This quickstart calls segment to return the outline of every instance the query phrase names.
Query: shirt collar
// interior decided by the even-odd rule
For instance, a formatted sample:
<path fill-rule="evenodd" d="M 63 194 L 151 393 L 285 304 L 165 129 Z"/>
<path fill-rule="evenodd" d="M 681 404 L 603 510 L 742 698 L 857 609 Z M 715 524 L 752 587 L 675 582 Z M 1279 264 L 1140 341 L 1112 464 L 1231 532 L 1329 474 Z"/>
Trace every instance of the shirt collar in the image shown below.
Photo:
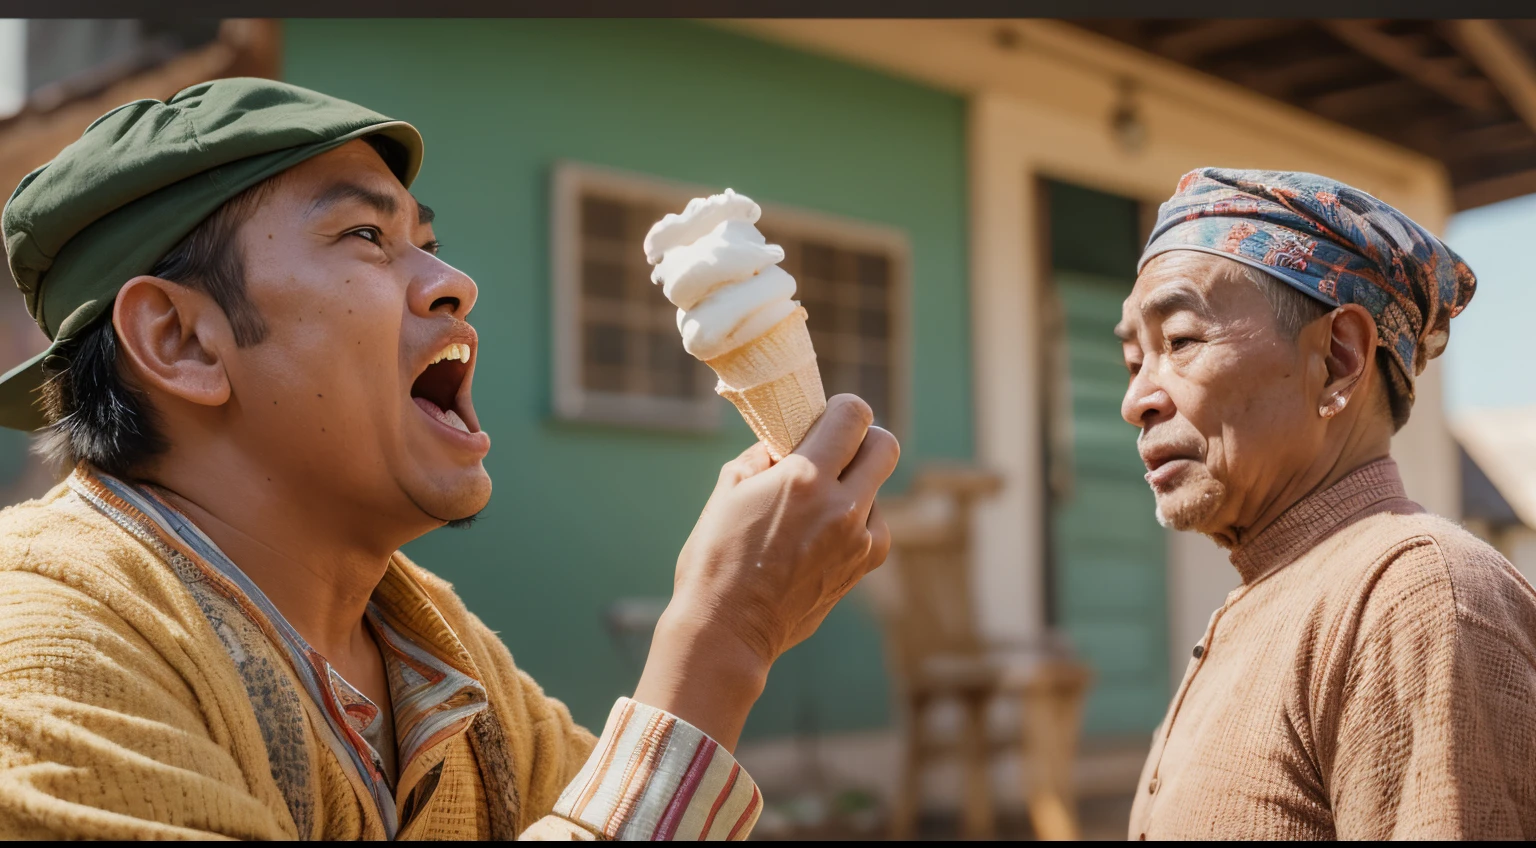
<path fill-rule="evenodd" d="M 1312 493 L 1292 506 L 1253 539 L 1230 551 L 1230 561 L 1238 571 L 1245 585 L 1254 583 L 1294 561 L 1338 530 L 1369 513 L 1380 511 L 1374 508 L 1392 501 L 1408 501 L 1395 461 L 1387 457 L 1366 464 L 1348 474 L 1328 488 Z"/>

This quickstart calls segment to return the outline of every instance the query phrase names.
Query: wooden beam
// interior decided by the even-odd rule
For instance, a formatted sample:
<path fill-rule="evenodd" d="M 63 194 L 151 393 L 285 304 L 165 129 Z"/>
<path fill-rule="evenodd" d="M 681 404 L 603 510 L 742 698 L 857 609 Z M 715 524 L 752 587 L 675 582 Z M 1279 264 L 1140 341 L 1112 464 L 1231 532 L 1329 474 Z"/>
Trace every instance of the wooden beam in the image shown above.
<path fill-rule="evenodd" d="M 1515 120 L 1477 128 L 1443 131 L 1443 155 L 1437 157 L 1449 160 L 1465 160 L 1485 156 L 1526 152 L 1536 148 L 1536 131 L 1522 121 Z"/>
<path fill-rule="evenodd" d="M 1153 40 L 1154 51 L 1181 63 L 1190 63 L 1212 53 L 1272 37 L 1293 33 L 1307 26 L 1309 21 L 1302 19 L 1227 19 L 1200 23 L 1186 29 Z"/>
<path fill-rule="evenodd" d="M 1221 68 L 1215 69 L 1233 81 L 1272 97 L 1284 100 L 1292 99 L 1299 88 L 1358 74 L 1363 69 L 1373 73 L 1381 73 L 1378 65 L 1352 51 L 1340 51 L 1336 53 L 1277 63 L 1261 63 L 1245 62 L 1228 69 Z"/>
<path fill-rule="evenodd" d="M 1526 195 L 1536 193 L 1536 169 L 1525 171 L 1456 186 L 1453 192 L 1453 200 L 1457 211 L 1483 206 Z"/>
<path fill-rule="evenodd" d="M 1069 23 L 1097 33 L 1126 43 L 1141 49 L 1148 49 L 1148 42 L 1143 36 L 1139 19 L 1066 19 Z"/>
<path fill-rule="evenodd" d="M 1489 81 L 1459 73 L 1460 56 L 1450 61 L 1427 57 L 1402 39 L 1386 34 L 1370 22 L 1357 20 L 1318 20 L 1319 24 L 1345 44 L 1431 90 L 1458 106 L 1480 113 L 1492 112 L 1499 105 L 1496 91 Z"/>
<path fill-rule="evenodd" d="M 1486 20 L 1459 20 L 1447 22 L 1445 31 L 1454 44 L 1486 74 L 1515 112 L 1532 130 L 1536 132 L 1536 66 L 1528 52 L 1516 43 L 1495 22 Z"/>
<path fill-rule="evenodd" d="M 1536 145 L 1536 132 L 1517 116 L 1485 124 L 1471 119 L 1465 112 L 1455 111 L 1450 113 L 1432 114 L 1399 115 L 1394 118 L 1394 124 L 1402 138 L 1418 139 L 1420 148 L 1432 148 L 1434 158 L 1461 157 L 1523 150 Z"/>
<path fill-rule="evenodd" d="M 1458 188 L 1523 173 L 1536 167 L 1536 148 L 1519 151 L 1512 151 L 1496 154 L 1443 160 L 1452 188 Z"/>
<path fill-rule="evenodd" d="M 1517 43 L 1522 42 L 1529 44 L 1536 41 L 1536 20 L 1520 19 L 1502 19 L 1498 23 Z"/>
<path fill-rule="evenodd" d="M 1364 115 L 1401 107 L 1416 101 L 1422 102 L 1424 95 L 1421 88 L 1411 81 L 1398 77 L 1351 88 L 1337 90 L 1306 99 L 1302 104 L 1307 109 L 1323 116 L 1347 125 L 1356 126 Z"/>

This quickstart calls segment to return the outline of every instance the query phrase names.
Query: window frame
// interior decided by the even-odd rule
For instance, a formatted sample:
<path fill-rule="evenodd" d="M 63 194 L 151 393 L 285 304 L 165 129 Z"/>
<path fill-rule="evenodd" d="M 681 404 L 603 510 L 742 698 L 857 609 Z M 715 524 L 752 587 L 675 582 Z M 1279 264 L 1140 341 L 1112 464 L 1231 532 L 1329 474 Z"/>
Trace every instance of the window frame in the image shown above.
<path fill-rule="evenodd" d="M 714 432 L 720 430 L 722 407 L 730 404 L 711 390 L 707 396 L 692 400 L 592 391 L 583 386 L 581 197 L 588 191 L 619 200 L 658 205 L 680 212 L 689 200 L 724 190 L 589 164 L 562 160 L 555 163 L 551 184 L 552 389 L 554 417 L 561 422 L 594 423 L 683 432 Z M 787 205 L 759 202 L 768 229 L 777 236 L 818 240 L 840 250 L 860 250 L 882 254 L 890 264 L 889 340 L 891 351 L 888 420 L 880 423 L 901 437 L 908 429 L 912 350 L 910 326 L 910 244 L 905 232 L 897 228 Z M 797 300 L 802 298 L 797 277 Z"/>

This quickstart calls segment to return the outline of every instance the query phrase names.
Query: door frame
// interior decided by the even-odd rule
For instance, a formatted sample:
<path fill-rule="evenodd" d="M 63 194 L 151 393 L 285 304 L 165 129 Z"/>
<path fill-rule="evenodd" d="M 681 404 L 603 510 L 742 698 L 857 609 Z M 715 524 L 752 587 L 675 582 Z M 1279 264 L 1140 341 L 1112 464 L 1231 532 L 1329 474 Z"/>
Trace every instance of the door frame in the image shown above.
<path fill-rule="evenodd" d="M 1003 475 L 1003 491 L 976 509 L 974 524 L 977 626 L 985 636 L 1006 641 L 1035 641 L 1045 636 L 1045 482 L 1040 305 L 1048 273 L 1041 236 L 1044 212 L 1038 178 L 1049 177 L 1157 205 L 1167 198 L 1181 175 L 1199 166 L 1259 167 L 1320 172 L 1371 191 L 1433 230 L 1442 230 L 1452 205 L 1444 172 L 1432 161 L 1409 155 L 1363 160 L 1351 137 L 1298 139 L 1271 126 L 1232 122 L 1230 115 L 1193 109 L 1173 88 L 1142 93 L 1137 106 L 1147 125 L 1146 142 L 1134 152 L 1117 144 L 1107 118 L 1122 92 L 1114 78 L 1085 71 L 1079 80 L 1081 111 L 1066 114 L 1046 103 L 999 91 L 981 90 L 969 99 L 972 342 L 977 462 Z M 1431 510 L 1454 517 L 1459 509 L 1456 457 L 1443 412 L 1440 367 L 1434 362 L 1418 382 L 1419 399 L 1412 422 L 1396 437 L 1396 455 L 1410 492 Z M 1170 652 L 1182 657 L 1182 618 L 1208 614 L 1170 597 Z M 1212 558 L 1206 548 L 1170 538 L 1170 570 L 1178 557 Z M 1181 591 L 1170 582 L 1170 596 Z"/>

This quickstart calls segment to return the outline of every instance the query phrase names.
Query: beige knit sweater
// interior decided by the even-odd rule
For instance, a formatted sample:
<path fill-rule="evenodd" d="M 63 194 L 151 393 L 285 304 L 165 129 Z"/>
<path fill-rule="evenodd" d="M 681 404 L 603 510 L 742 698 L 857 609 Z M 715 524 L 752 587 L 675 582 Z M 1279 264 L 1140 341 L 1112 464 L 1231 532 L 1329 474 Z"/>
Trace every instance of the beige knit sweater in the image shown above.
<path fill-rule="evenodd" d="M 316 812 L 313 832 L 300 832 L 272 772 L 254 707 L 232 660 L 184 585 L 147 547 L 62 485 L 42 499 L 0 511 L 0 838 L 162 839 L 167 838 L 380 838 L 383 834 L 371 801 L 359 798 L 334 754 L 311 743 L 307 786 Z M 516 667 L 500 639 L 463 606 L 448 584 L 400 558 L 399 563 L 420 584 L 479 669 L 496 720 L 444 744 L 443 767 L 430 801 L 401 829 L 400 838 L 592 838 L 588 830 L 548 814 L 597 741 Z"/>
<path fill-rule="evenodd" d="M 1389 458 L 1364 466 L 1334 486 L 1297 504 L 1257 538 L 1231 553 L 1244 582 L 1214 615 L 1154 740 L 1132 812 L 1129 837 L 1255 839 L 1536 838 L 1536 591 L 1498 553 L 1453 523 L 1426 513 L 1405 496 L 1395 465 Z"/>

